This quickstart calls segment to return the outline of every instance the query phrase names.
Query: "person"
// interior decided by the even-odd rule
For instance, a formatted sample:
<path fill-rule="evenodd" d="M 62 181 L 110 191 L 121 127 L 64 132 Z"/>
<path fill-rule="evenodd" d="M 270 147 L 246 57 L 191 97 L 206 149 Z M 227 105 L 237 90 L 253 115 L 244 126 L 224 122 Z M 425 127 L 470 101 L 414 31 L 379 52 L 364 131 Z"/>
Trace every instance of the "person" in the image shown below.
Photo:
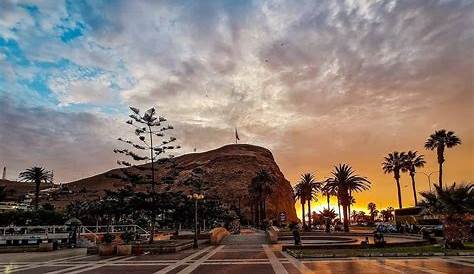
<path fill-rule="evenodd" d="M 377 247 L 383 247 L 385 244 L 384 236 L 383 233 L 379 232 L 375 232 L 377 233 L 374 233 L 374 245 Z"/>
<path fill-rule="evenodd" d="M 296 223 L 292 223 L 292 232 L 294 240 L 294 244 L 298 246 L 299 245 L 301 245 L 301 236 L 300 232 L 299 227 Z"/>
<path fill-rule="evenodd" d="M 369 244 L 369 238 L 366 236 L 364 241 L 361 241 L 361 246 L 364 248 L 368 248 Z"/>
<path fill-rule="evenodd" d="M 326 225 L 325 229 L 326 233 L 330 233 L 331 222 L 330 218 L 327 218 L 326 216 L 325 221 L 325 225 Z"/>

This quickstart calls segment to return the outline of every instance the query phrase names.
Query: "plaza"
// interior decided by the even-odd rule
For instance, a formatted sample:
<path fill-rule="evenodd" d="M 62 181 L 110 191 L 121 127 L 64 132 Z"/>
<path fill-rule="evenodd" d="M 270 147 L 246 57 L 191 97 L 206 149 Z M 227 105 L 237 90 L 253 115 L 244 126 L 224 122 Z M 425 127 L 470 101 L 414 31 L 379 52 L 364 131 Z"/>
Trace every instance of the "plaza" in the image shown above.
<path fill-rule="evenodd" d="M 276 274 L 319 273 L 325 274 L 336 273 L 362 273 L 366 274 L 375 273 L 430 273 L 434 274 L 453 273 L 459 274 L 466 273 L 474 273 L 474 256 L 448 256 L 414 257 L 335 258 L 307 259 L 297 259 L 282 251 L 280 244 L 267 245 L 264 233 L 257 232 L 253 234 L 230 235 L 218 246 L 202 245 L 197 249 L 190 249 L 170 254 L 131 256 L 102 257 L 97 255 L 87 255 L 85 249 L 69 249 L 45 253 L 20 253 L 0 254 L 0 268 L 5 273 L 48 273 L 52 274 L 69 273 L 173 273 L 224 273 L 228 274 L 247 273 Z"/>

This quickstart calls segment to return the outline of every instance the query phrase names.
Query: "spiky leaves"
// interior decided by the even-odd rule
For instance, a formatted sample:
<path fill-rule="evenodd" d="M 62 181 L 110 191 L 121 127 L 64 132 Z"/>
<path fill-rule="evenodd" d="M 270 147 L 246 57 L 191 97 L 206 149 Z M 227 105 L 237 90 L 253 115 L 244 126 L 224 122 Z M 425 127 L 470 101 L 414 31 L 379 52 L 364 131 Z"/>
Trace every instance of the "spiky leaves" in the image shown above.
<path fill-rule="evenodd" d="M 42 167 L 32 167 L 20 173 L 19 176 L 20 181 L 31 182 L 35 183 L 35 209 L 38 209 L 39 198 L 40 186 L 41 183 L 52 183 L 53 179 L 53 172 L 49 171 Z"/>
<path fill-rule="evenodd" d="M 399 208 L 402 208 L 402 204 L 400 180 L 400 171 L 406 164 L 407 155 L 403 152 L 400 153 L 396 151 L 392 153 L 387 154 L 389 155 L 385 157 L 384 156 L 384 161 L 382 163 L 382 168 L 385 174 L 393 173 L 396 181 L 397 187 L 398 200 L 399 204 Z"/>
<path fill-rule="evenodd" d="M 335 190 L 343 208 L 344 222 L 344 227 L 345 231 L 349 231 L 348 218 L 348 207 L 350 204 L 350 196 L 349 192 L 359 192 L 370 188 L 370 181 L 365 177 L 356 174 L 354 170 L 348 165 L 344 164 L 340 164 L 337 166 L 335 166 L 332 172 L 332 177 L 328 179 L 325 188 Z"/>
<path fill-rule="evenodd" d="M 420 204 L 427 209 L 433 214 L 439 214 L 444 219 L 445 241 L 445 246 L 448 248 L 462 248 L 464 242 L 469 234 L 469 223 L 465 221 L 467 214 L 474 214 L 474 184 L 468 184 L 456 185 L 455 182 L 452 186 L 445 188 L 439 186 L 435 186 L 435 192 L 422 192 L 421 194 L 424 199 Z"/>
<path fill-rule="evenodd" d="M 406 154 L 405 160 L 404 164 L 401 169 L 402 172 L 409 172 L 412 182 L 412 186 L 414 198 L 415 206 L 419 205 L 418 204 L 416 186 L 415 179 L 416 169 L 419 168 L 423 167 L 426 162 L 424 159 L 424 155 L 419 155 L 418 156 L 417 151 L 408 151 Z"/>

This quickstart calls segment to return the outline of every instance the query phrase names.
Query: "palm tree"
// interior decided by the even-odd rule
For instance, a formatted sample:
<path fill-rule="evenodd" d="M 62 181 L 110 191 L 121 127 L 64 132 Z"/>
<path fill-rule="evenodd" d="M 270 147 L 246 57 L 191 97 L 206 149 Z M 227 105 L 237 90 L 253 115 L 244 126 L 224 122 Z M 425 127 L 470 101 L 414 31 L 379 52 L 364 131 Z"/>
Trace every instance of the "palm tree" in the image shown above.
<path fill-rule="evenodd" d="M 439 214 L 443 216 L 444 221 L 445 247 L 448 248 L 463 248 L 463 242 L 468 238 L 469 232 L 469 224 L 467 221 L 467 215 L 474 213 L 474 184 L 467 184 L 458 186 L 454 183 L 452 186 L 445 188 L 435 185 L 435 192 L 424 192 L 420 193 L 424 199 L 421 204 L 433 214 Z"/>
<path fill-rule="evenodd" d="M 393 173 L 396 181 L 397 185 L 398 198 L 399 208 L 402 208 L 401 185 L 400 187 L 400 172 L 403 167 L 404 167 L 406 159 L 406 154 L 403 152 L 400 153 L 396 151 L 392 153 L 389 153 L 387 157 L 384 158 L 384 162 L 382 164 L 382 168 L 385 174 L 386 173 Z"/>
<path fill-rule="evenodd" d="M 308 205 L 308 215 L 311 216 L 311 206 L 311 202 L 316 199 L 317 194 L 321 188 L 321 183 L 316 181 L 314 175 L 310 173 L 306 173 L 302 175 L 301 176 L 300 181 L 299 183 L 304 190 L 304 194 L 306 195 L 305 199 Z M 311 217 L 308 220 L 308 226 L 310 230 L 312 227 Z"/>
<path fill-rule="evenodd" d="M 387 222 L 393 219 L 393 213 L 394 209 L 391 207 L 386 208 L 385 210 L 381 210 L 381 214 L 384 221 L 385 222 Z"/>
<path fill-rule="evenodd" d="M 344 229 L 347 233 L 349 231 L 348 212 L 348 207 L 350 203 L 350 198 L 349 191 L 350 187 L 356 191 L 367 189 L 370 182 L 364 177 L 357 175 L 353 169 L 348 165 L 344 164 L 340 164 L 337 166 L 335 166 L 332 172 L 332 178 L 328 179 L 328 184 L 332 185 L 333 188 L 337 188 L 337 195 L 343 208 L 344 225 Z"/>
<path fill-rule="evenodd" d="M 262 219 L 266 219 L 266 200 L 270 195 L 273 191 L 273 187 L 276 182 L 272 176 L 265 170 L 261 169 L 252 180 L 251 186 L 252 190 L 256 192 L 257 197 L 259 205 L 258 207 L 259 219 L 259 224 Z"/>
<path fill-rule="evenodd" d="M 349 191 L 349 195 L 350 195 L 349 197 L 350 201 L 348 207 L 348 219 L 351 220 L 351 206 L 355 204 L 356 202 L 355 198 L 352 195 L 351 191 Z"/>
<path fill-rule="evenodd" d="M 38 208 L 40 185 L 42 182 L 47 183 L 52 183 L 53 177 L 53 175 L 51 171 L 47 171 L 47 170 L 41 167 L 32 167 L 24 171 L 19 174 L 20 181 L 29 182 L 34 182 L 35 184 L 35 200 L 34 205 L 36 211 Z"/>
<path fill-rule="evenodd" d="M 457 137 L 453 131 L 447 131 L 443 129 L 435 131 L 436 132 L 432 134 L 430 136 L 426 141 L 424 145 L 426 149 L 432 150 L 437 149 L 437 155 L 439 167 L 439 185 L 442 189 L 443 164 L 445 160 L 444 156 L 444 152 L 445 148 L 451 148 L 462 143 L 459 137 Z"/>
<path fill-rule="evenodd" d="M 412 185 L 414 197 L 415 206 L 419 205 L 418 204 L 417 200 L 417 196 L 415 180 L 416 168 L 420 168 L 423 167 L 426 162 L 424 159 L 424 155 L 417 155 L 417 151 L 408 151 L 406 155 L 405 163 L 403 167 L 402 168 L 402 172 L 409 172 L 412 181 Z"/>
<path fill-rule="evenodd" d="M 375 220 L 375 216 L 378 212 L 376 208 L 376 204 L 372 202 L 371 201 L 368 205 L 367 209 L 368 209 L 370 213 L 371 223 L 373 224 Z"/>
<path fill-rule="evenodd" d="M 336 196 L 336 192 L 334 188 L 333 188 L 331 184 L 328 184 L 328 183 L 327 179 L 324 183 L 324 185 L 321 190 L 324 196 L 325 195 L 327 198 L 327 209 L 330 210 L 330 197 L 332 196 Z"/>
<path fill-rule="evenodd" d="M 305 207 L 307 194 L 306 196 L 305 191 L 301 183 L 298 183 L 294 188 L 294 193 L 295 199 L 299 199 L 302 207 L 302 222 L 304 228 L 306 226 L 305 217 Z"/>

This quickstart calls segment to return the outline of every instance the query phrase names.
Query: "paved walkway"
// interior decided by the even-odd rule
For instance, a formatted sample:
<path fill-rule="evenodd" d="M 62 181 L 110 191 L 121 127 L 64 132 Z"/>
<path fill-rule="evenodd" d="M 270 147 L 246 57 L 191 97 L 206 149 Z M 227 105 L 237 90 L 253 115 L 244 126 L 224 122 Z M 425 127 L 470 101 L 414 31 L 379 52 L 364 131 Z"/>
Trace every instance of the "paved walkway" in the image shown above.
<path fill-rule="evenodd" d="M 440 257 L 418 258 L 376 258 L 368 259 L 354 258 L 340 259 L 298 260 L 281 251 L 281 245 L 266 245 L 265 236 L 262 232 L 246 232 L 240 235 L 232 235 L 225 239 L 222 245 L 216 246 L 202 246 L 196 250 L 186 250 L 179 253 L 171 254 L 104 258 L 94 255 L 86 255 L 84 250 L 67 250 L 58 252 L 44 253 L 0 254 L 0 271 L 7 273 L 42 273 L 57 274 L 68 273 L 72 274 L 81 273 L 125 273 L 129 274 L 140 273 L 174 274 L 178 273 L 185 274 L 189 273 L 198 274 L 216 273 L 235 274 L 241 273 L 248 274 L 256 273 L 261 274 L 286 274 L 313 273 L 330 274 L 339 273 L 368 274 L 396 274 L 400 273 L 431 274 L 469 274 L 474 273 L 474 257 Z"/>

